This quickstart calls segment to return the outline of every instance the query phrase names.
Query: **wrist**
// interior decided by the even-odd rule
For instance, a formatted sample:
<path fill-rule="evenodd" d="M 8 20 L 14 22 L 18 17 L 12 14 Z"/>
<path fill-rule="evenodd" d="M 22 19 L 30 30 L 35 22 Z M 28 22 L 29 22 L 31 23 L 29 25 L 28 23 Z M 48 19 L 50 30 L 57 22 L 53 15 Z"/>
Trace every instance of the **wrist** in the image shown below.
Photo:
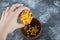
<path fill-rule="evenodd" d="M 6 40 L 7 34 L 8 36 L 8 31 L 5 29 L 4 29 L 0 31 L 0 40 Z"/>

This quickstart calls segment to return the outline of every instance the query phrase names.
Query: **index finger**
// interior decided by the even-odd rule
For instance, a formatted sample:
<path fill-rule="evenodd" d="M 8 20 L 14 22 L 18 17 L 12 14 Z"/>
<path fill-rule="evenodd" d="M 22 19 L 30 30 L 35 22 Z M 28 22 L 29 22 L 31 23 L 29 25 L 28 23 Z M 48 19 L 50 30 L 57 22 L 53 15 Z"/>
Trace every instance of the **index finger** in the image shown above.
<path fill-rule="evenodd" d="M 10 11 L 14 11 L 17 7 L 20 7 L 24 5 L 22 4 L 16 4 L 12 5 L 12 7 L 10 9 Z"/>
<path fill-rule="evenodd" d="M 16 18 L 17 17 L 18 17 L 19 14 L 24 10 L 31 10 L 27 7 L 21 7 L 19 8 L 15 11 Z"/>

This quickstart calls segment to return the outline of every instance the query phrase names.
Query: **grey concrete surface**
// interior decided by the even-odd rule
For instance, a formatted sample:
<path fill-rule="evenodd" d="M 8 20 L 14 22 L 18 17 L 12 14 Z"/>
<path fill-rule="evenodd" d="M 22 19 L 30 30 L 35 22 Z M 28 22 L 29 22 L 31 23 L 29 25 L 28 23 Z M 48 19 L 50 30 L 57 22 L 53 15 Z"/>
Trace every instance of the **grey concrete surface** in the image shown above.
<path fill-rule="evenodd" d="M 43 30 L 41 36 L 35 40 L 60 40 L 60 0 L 0 0 L 0 19 L 2 14 L 2 13 L 7 7 L 12 5 L 13 4 L 17 3 L 21 3 L 30 8 L 33 13 L 33 16 L 39 20 L 39 22 L 40 20 L 43 26 Z M 22 36 L 18 28 L 17 30 L 16 30 L 13 32 L 9 34 L 8 33 L 7 40 L 28 40 Z"/>

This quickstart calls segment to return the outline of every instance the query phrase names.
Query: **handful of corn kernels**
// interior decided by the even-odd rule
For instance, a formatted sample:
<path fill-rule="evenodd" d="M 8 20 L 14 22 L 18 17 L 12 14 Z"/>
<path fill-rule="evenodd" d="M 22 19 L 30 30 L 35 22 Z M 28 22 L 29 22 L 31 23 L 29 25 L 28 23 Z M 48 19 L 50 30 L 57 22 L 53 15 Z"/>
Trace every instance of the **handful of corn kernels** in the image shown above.
<path fill-rule="evenodd" d="M 26 10 L 22 11 L 22 12 L 20 16 L 20 20 L 23 24 L 27 25 L 31 23 L 32 19 L 32 12 L 29 10 Z"/>

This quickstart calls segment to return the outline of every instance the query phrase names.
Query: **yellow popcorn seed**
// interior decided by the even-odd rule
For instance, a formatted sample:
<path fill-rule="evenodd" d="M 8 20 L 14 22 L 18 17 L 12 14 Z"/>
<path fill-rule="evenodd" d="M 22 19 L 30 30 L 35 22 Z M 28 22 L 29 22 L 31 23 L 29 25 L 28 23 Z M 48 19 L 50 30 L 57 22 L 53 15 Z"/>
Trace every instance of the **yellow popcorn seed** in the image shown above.
<path fill-rule="evenodd" d="M 39 29 L 38 30 L 36 24 L 33 28 L 33 26 L 29 27 L 29 29 L 25 31 L 27 31 L 27 35 L 32 35 L 36 36 L 37 34 L 35 33 L 37 33 Z M 29 26 L 30 26 L 30 25 L 29 24 Z"/>
<path fill-rule="evenodd" d="M 31 17 L 32 13 L 32 12 L 28 10 L 24 10 L 21 14 L 20 19 L 21 20 L 23 24 L 30 24 L 32 20 L 32 15 Z"/>

